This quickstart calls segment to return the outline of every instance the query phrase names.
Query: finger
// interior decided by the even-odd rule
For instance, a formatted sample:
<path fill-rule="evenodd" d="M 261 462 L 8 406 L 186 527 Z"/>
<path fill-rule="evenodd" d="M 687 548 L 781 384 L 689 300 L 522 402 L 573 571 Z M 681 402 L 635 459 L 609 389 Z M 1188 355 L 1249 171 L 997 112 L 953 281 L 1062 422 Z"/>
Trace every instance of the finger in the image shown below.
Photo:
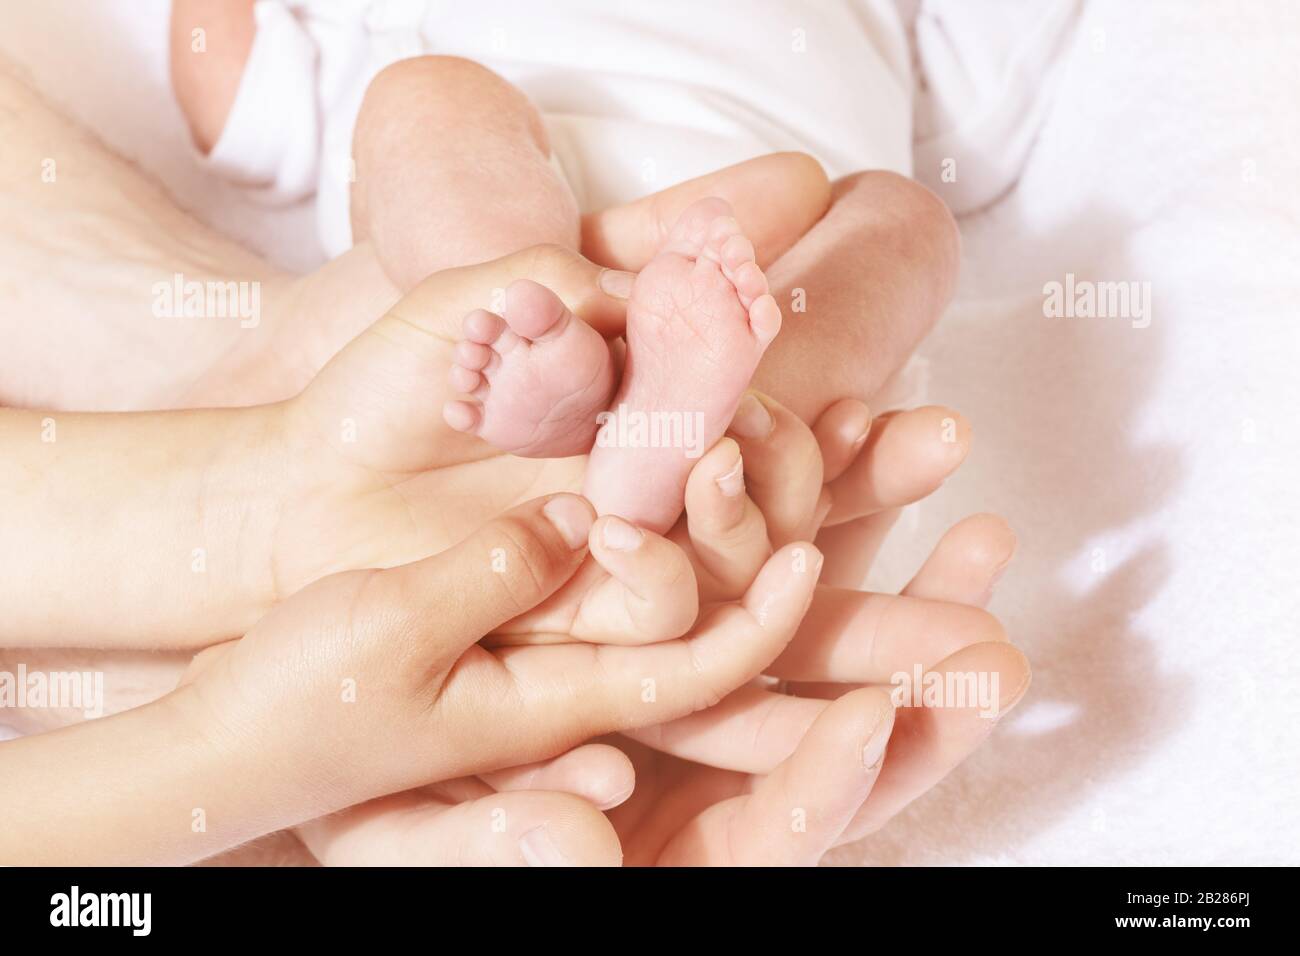
<path fill-rule="evenodd" d="M 833 847 L 869 796 L 881 770 L 894 721 L 894 710 L 887 693 L 879 689 L 860 689 L 824 709 L 793 754 L 769 775 L 758 780 L 751 793 L 712 806 L 666 847 L 660 861 L 666 865 L 714 862 L 736 865 L 813 866 Z"/>
<path fill-rule="evenodd" d="M 898 672 L 910 672 L 918 664 L 926 668 L 973 644 L 1008 640 L 999 620 L 984 610 L 966 605 L 911 597 L 818 586 L 808 614 L 803 619 L 794 639 L 764 673 L 786 680 L 856 683 L 887 683 Z"/>
<path fill-rule="evenodd" d="M 1003 518 L 989 514 L 978 514 L 962 520 L 948 530 L 924 564 L 901 593 L 908 596 L 961 603 L 982 607 L 987 603 L 999 578 L 1014 556 L 1017 545 L 1016 535 Z"/>
<path fill-rule="evenodd" d="M 698 614 L 698 587 L 690 560 L 681 548 L 662 536 L 637 527 L 623 519 L 612 515 L 599 518 L 590 530 L 589 545 L 593 558 L 608 574 L 584 596 L 568 634 L 582 640 L 611 644 L 646 644 L 679 637 L 691 628 Z"/>
<path fill-rule="evenodd" d="M 821 529 L 816 538 L 819 547 L 823 548 L 827 561 L 822 581 L 829 586 L 858 589 L 866 586 L 868 575 L 884 542 L 902 513 L 901 509 L 893 508 Z"/>
<path fill-rule="evenodd" d="M 695 559 L 700 587 L 700 599 L 705 602 L 734 599 L 742 594 L 772 552 L 763 515 L 745 492 L 744 462 L 735 440 L 723 438 L 698 461 L 688 477 L 685 494 L 686 529 L 679 523 L 672 534 L 675 540 L 688 542 Z"/>
<path fill-rule="evenodd" d="M 526 757 L 511 759 L 515 753 L 535 755 L 541 737 L 554 752 L 600 735 L 670 720 L 715 704 L 733 690 L 755 677 L 786 645 L 810 602 L 821 560 L 813 545 L 798 542 L 776 553 L 763 568 L 741 602 L 719 606 L 704 616 L 688 637 L 640 647 L 580 644 L 501 648 L 496 653 L 502 673 L 486 674 L 481 667 L 460 666 L 448 676 L 441 697 L 443 715 L 472 724 L 456 730 L 470 736 L 475 726 L 483 739 L 482 722 L 474 713 L 483 711 L 483 697 L 512 694 L 519 727 L 496 726 L 493 744 L 503 750 L 498 755 L 484 742 L 479 748 L 496 763 L 523 762 Z"/>
<path fill-rule="evenodd" d="M 364 603 L 356 613 L 384 623 L 373 630 L 386 636 L 385 654 L 417 672 L 457 659 L 465 649 L 502 624 L 539 604 L 573 575 L 585 556 L 588 535 L 596 515 L 587 500 L 572 494 L 558 494 L 525 503 L 495 519 L 452 548 L 418 562 L 372 573 L 364 588 Z"/>
<path fill-rule="evenodd" d="M 768 773 L 793 753 L 810 727 L 828 705 L 827 701 L 791 696 L 756 683 L 737 689 L 713 707 L 664 723 L 626 731 L 625 735 L 659 751 L 706 766 L 747 773 Z M 840 693 L 851 688 L 839 686 Z"/>
<path fill-rule="evenodd" d="M 967 455 L 970 445 L 970 426 L 959 413 L 942 406 L 929 406 L 909 411 L 878 416 L 859 455 L 852 465 L 829 486 L 833 502 L 827 523 L 834 524 L 920 500 L 936 490 L 956 469 Z"/>
<path fill-rule="evenodd" d="M 600 267 L 578 253 L 558 245 L 541 245 L 530 247 L 489 262 L 440 271 L 419 284 L 389 310 L 376 329 L 405 345 L 419 346 L 421 339 L 433 338 L 447 342 L 459 342 L 461 317 L 477 309 L 499 311 L 504 290 L 518 279 L 530 279 L 552 290 L 575 315 L 607 338 L 622 334 L 632 275 Z"/>
<path fill-rule="evenodd" d="M 587 214 L 582 221 L 582 250 L 592 259 L 617 269 L 641 270 L 659 250 L 681 213 L 696 200 L 715 196 L 730 201 L 746 235 L 754 243 L 759 266 L 769 264 L 815 224 L 829 204 L 830 186 L 825 174 L 813 158 L 801 153 L 777 153 L 749 160 L 688 181 L 633 202 Z"/>
<path fill-rule="evenodd" d="M 450 805 L 416 790 L 373 801 L 300 827 L 298 833 L 317 859 L 327 865 L 358 866 L 617 866 L 621 861 L 621 849 L 616 835 L 604 814 L 582 798 L 570 794 L 539 791 L 498 793 Z"/>
<path fill-rule="evenodd" d="M 737 442 L 745 463 L 745 482 L 748 495 L 764 516 L 769 540 L 775 548 L 792 541 L 812 537 L 823 483 L 822 461 L 817 441 L 812 432 L 799 418 L 769 397 L 750 390 L 742 399 L 728 431 Z"/>
<path fill-rule="evenodd" d="M 631 761 L 623 751 L 607 744 L 586 744 L 553 759 L 482 774 L 482 780 L 497 791 L 534 790 L 569 793 L 583 798 L 601 810 L 608 810 L 623 803 L 632 793 L 635 783 L 635 772 Z"/>
<path fill-rule="evenodd" d="M 870 411 L 864 403 L 855 399 L 844 399 L 833 404 L 826 409 L 811 427 L 821 452 L 823 463 L 823 480 L 829 482 L 841 476 L 853 462 L 865 444 L 871 428 L 872 420 Z"/>
<path fill-rule="evenodd" d="M 1018 649 L 1008 643 L 991 643 L 963 649 L 931 669 L 937 686 L 967 686 L 982 675 L 991 700 L 997 699 L 996 712 L 989 715 L 982 706 L 899 707 L 889 751 L 880 776 L 869 798 L 841 837 L 841 843 L 856 840 L 880 828 L 913 800 L 929 790 L 985 740 L 994 727 L 1022 699 L 1031 681 L 1028 661 Z"/>

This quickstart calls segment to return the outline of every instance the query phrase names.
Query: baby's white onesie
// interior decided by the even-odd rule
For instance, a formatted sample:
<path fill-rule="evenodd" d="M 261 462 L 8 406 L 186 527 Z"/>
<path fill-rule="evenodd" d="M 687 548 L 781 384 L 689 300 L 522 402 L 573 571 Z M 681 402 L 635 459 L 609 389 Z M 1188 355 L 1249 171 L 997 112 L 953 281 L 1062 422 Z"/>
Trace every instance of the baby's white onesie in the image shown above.
<path fill-rule="evenodd" d="M 324 250 L 332 257 L 352 245 L 348 209 L 352 132 L 365 90 L 377 71 L 400 59 L 427 54 L 457 55 L 481 62 L 521 88 L 542 112 L 559 162 L 584 211 L 637 198 L 691 177 L 768 152 L 797 149 L 815 154 L 833 177 L 866 167 L 910 173 L 912 99 L 909 55 L 901 17 L 890 0 L 827 0 L 811 4 L 781 0 L 660 0 L 622 4 L 593 0 L 469 4 L 447 0 L 258 0 L 257 35 L 227 126 L 209 158 L 216 169 L 279 202 L 316 194 L 319 232 Z"/>

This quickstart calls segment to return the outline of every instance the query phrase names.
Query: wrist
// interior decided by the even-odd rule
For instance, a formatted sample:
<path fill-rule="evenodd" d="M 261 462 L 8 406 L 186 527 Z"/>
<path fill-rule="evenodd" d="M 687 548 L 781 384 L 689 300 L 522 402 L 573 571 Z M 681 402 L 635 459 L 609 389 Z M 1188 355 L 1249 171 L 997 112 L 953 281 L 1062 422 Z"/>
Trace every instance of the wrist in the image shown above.
<path fill-rule="evenodd" d="M 244 633 L 275 600 L 274 583 L 267 574 L 266 546 L 293 479 L 277 405 L 246 408 L 115 414 L 5 412 L 0 417 L 0 490 L 7 506 L 0 579 L 0 602 L 9 612 L 0 623 L 0 642 L 10 646 L 65 646 L 70 640 L 83 647 L 197 648 Z M 47 427 L 50 440 L 37 443 L 29 438 Z"/>
<path fill-rule="evenodd" d="M 276 572 L 275 549 L 280 524 L 303 483 L 287 423 L 286 402 L 232 410 L 224 428 L 212 435 L 214 454 L 204 476 L 198 504 L 201 526 L 217 550 L 213 555 L 198 547 L 192 553 L 192 570 L 197 574 L 209 573 L 215 577 L 210 598 L 224 626 L 203 643 L 242 636 L 284 597 Z"/>
<path fill-rule="evenodd" d="M 342 743 L 367 723 L 348 712 L 342 725 L 336 723 L 341 711 L 331 701 L 344 701 L 332 688 L 319 685 L 304 673 L 285 679 L 298 668 L 275 655 L 274 623 L 270 635 L 257 629 L 245 639 L 211 648 L 196 657 L 176 689 L 158 702 L 167 706 L 170 720 L 197 765 L 213 770 L 204 775 L 214 805 L 221 805 L 224 821 L 243 829 L 222 834 L 222 839 L 238 842 L 317 818 L 376 795 L 366 790 L 366 774 L 359 780 L 353 760 L 340 758 L 341 753 L 363 754 Z M 249 641 L 259 649 L 247 654 Z"/>
<path fill-rule="evenodd" d="M 281 735 L 261 726 L 255 712 L 242 716 L 230 707 L 230 696 L 221 693 L 222 678 L 207 673 L 195 683 L 183 685 L 155 703 L 171 729 L 173 753 L 182 756 L 186 779 L 176 781 L 178 792 L 194 795 L 185 799 L 198 836 L 184 854 L 187 862 L 197 860 L 309 818 L 307 787 L 298 786 L 298 757 L 288 748 L 274 746 Z M 224 656 L 227 648 L 218 648 L 210 652 Z"/>
<path fill-rule="evenodd" d="M 257 836 L 262 825 L 247 813 L 250 798 L 257 798 L 245 765 L 232 764 L 210 735 L 197 732 L 186 707 L 172 694 L 120 714 L 71 726 L 58 733 L 28 737 L 7 743 L 0 751 L 0 820 L 0 865 L 178 865 L 196 861 Z"/>

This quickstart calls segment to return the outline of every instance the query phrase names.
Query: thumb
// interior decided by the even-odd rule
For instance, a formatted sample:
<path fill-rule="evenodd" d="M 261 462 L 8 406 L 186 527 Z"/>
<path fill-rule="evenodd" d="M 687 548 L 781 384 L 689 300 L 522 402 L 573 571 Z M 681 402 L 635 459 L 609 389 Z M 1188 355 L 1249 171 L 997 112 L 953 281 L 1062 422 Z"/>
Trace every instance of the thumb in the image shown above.
<path fill-rule="evenodd" d="M 634 275 L 619 270 L 602 268 L 578 253 L 558 245 L 543 245 L 521 250 L 493 263 L 500 275 L 500 287 L 506 287 L 512 279 L 527 278 L 540 283 L 553 291 L 575 315 L 606 338 L 622 335 L 625 331 L 627 301 Z"/>
<path fill-rule="evenodd" d="M 557 494 L 527 502 L 495 518 L 454 547 L 425 559 L 376 573 L 369 597 L 376 601 L 367 608 L 389 620 L 385 632 L 410 646 L 391 649 L 408 661 L 426 661 L 428 666 L 458 658 L 464 650 L 498 627 L 542 602 L 571 578 L 585 557 L 588 535 L 596 514 L 585 498 L 571 494 Z"/>

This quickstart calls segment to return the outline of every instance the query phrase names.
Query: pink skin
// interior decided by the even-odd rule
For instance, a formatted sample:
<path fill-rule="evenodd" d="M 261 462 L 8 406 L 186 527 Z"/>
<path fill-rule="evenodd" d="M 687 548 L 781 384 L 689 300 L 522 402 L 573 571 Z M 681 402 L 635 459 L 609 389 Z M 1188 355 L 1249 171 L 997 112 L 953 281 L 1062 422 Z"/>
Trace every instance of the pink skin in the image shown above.
<path fill-rule="evenodd" d="M 514 282 L 507 290 L 503 317 L 481 310 L 468 314 L 449 381 L 472 400 L 448 402 L 443 415 L 451 427 L 477 435 L 501 450 L 528 457 L 559 457 L 592 450 L 583 492 L 602 514 L 614 514 L 661 534 L 672 526 L 681 513 L 687 476 L 698 457 L 723 435 L 763 353 L 780 329 L 781 313 L 727 202 L 711 197 L 695 202 L 682 214 L 663 247 L 635 279 L 627 310 L 627 356 L 621 388 L 610 405 L 614 376 L 608 346 L 596 332 L 575 318 L 553 293 L 533 281 Z M 619 413 L 671 413 L 693 429 L 678 435 L 678 447 L 618 447 L 619 430 L 611 424 L 608 443 L 597 440 L 598 413 L 607 409 Z"/>
<path fill-rule="evenodd" d="M 753 245 L 743 236 L 727 202 L 713 198 L 696 201 L 682 214 L 663 248 L 637 276 L 627 308 L 628 353 L 622 383 L 611 409 L 616 412 L 673 413 L 700 421 L 700 434 L 688 435 L 693 447 L 620 447 L 597 440 L 585 475 L 584 494 L 601 514 L 616 514 L 636 524 L 662 533 L 672 526 L 682 511 L 686 479 L 696 459 L 723 435 L 767 345 L 774 339 L 781 325 L 781 313 L 755 260 Z M 618 437 L 611 422 L 611 441 Z"/>
<path fill-rule="evenodd" d="M 592 328 L 576 318 L 550 290 L 531 280 L 517 280 L 506 289 L 503 317 L 480 309 L 466 316 L 463 326 L 465 340 L 458 344 L 449 378 L 453 388 L 474 400 L 448 402 L 443 417 L 454 429 L 475 434 L 500 450 L 525 457 L 564 457 L 587 452 L 596 433 L 596 413 L 607 405 L 614 386 L 614 372 L 608 345 Z"/>

